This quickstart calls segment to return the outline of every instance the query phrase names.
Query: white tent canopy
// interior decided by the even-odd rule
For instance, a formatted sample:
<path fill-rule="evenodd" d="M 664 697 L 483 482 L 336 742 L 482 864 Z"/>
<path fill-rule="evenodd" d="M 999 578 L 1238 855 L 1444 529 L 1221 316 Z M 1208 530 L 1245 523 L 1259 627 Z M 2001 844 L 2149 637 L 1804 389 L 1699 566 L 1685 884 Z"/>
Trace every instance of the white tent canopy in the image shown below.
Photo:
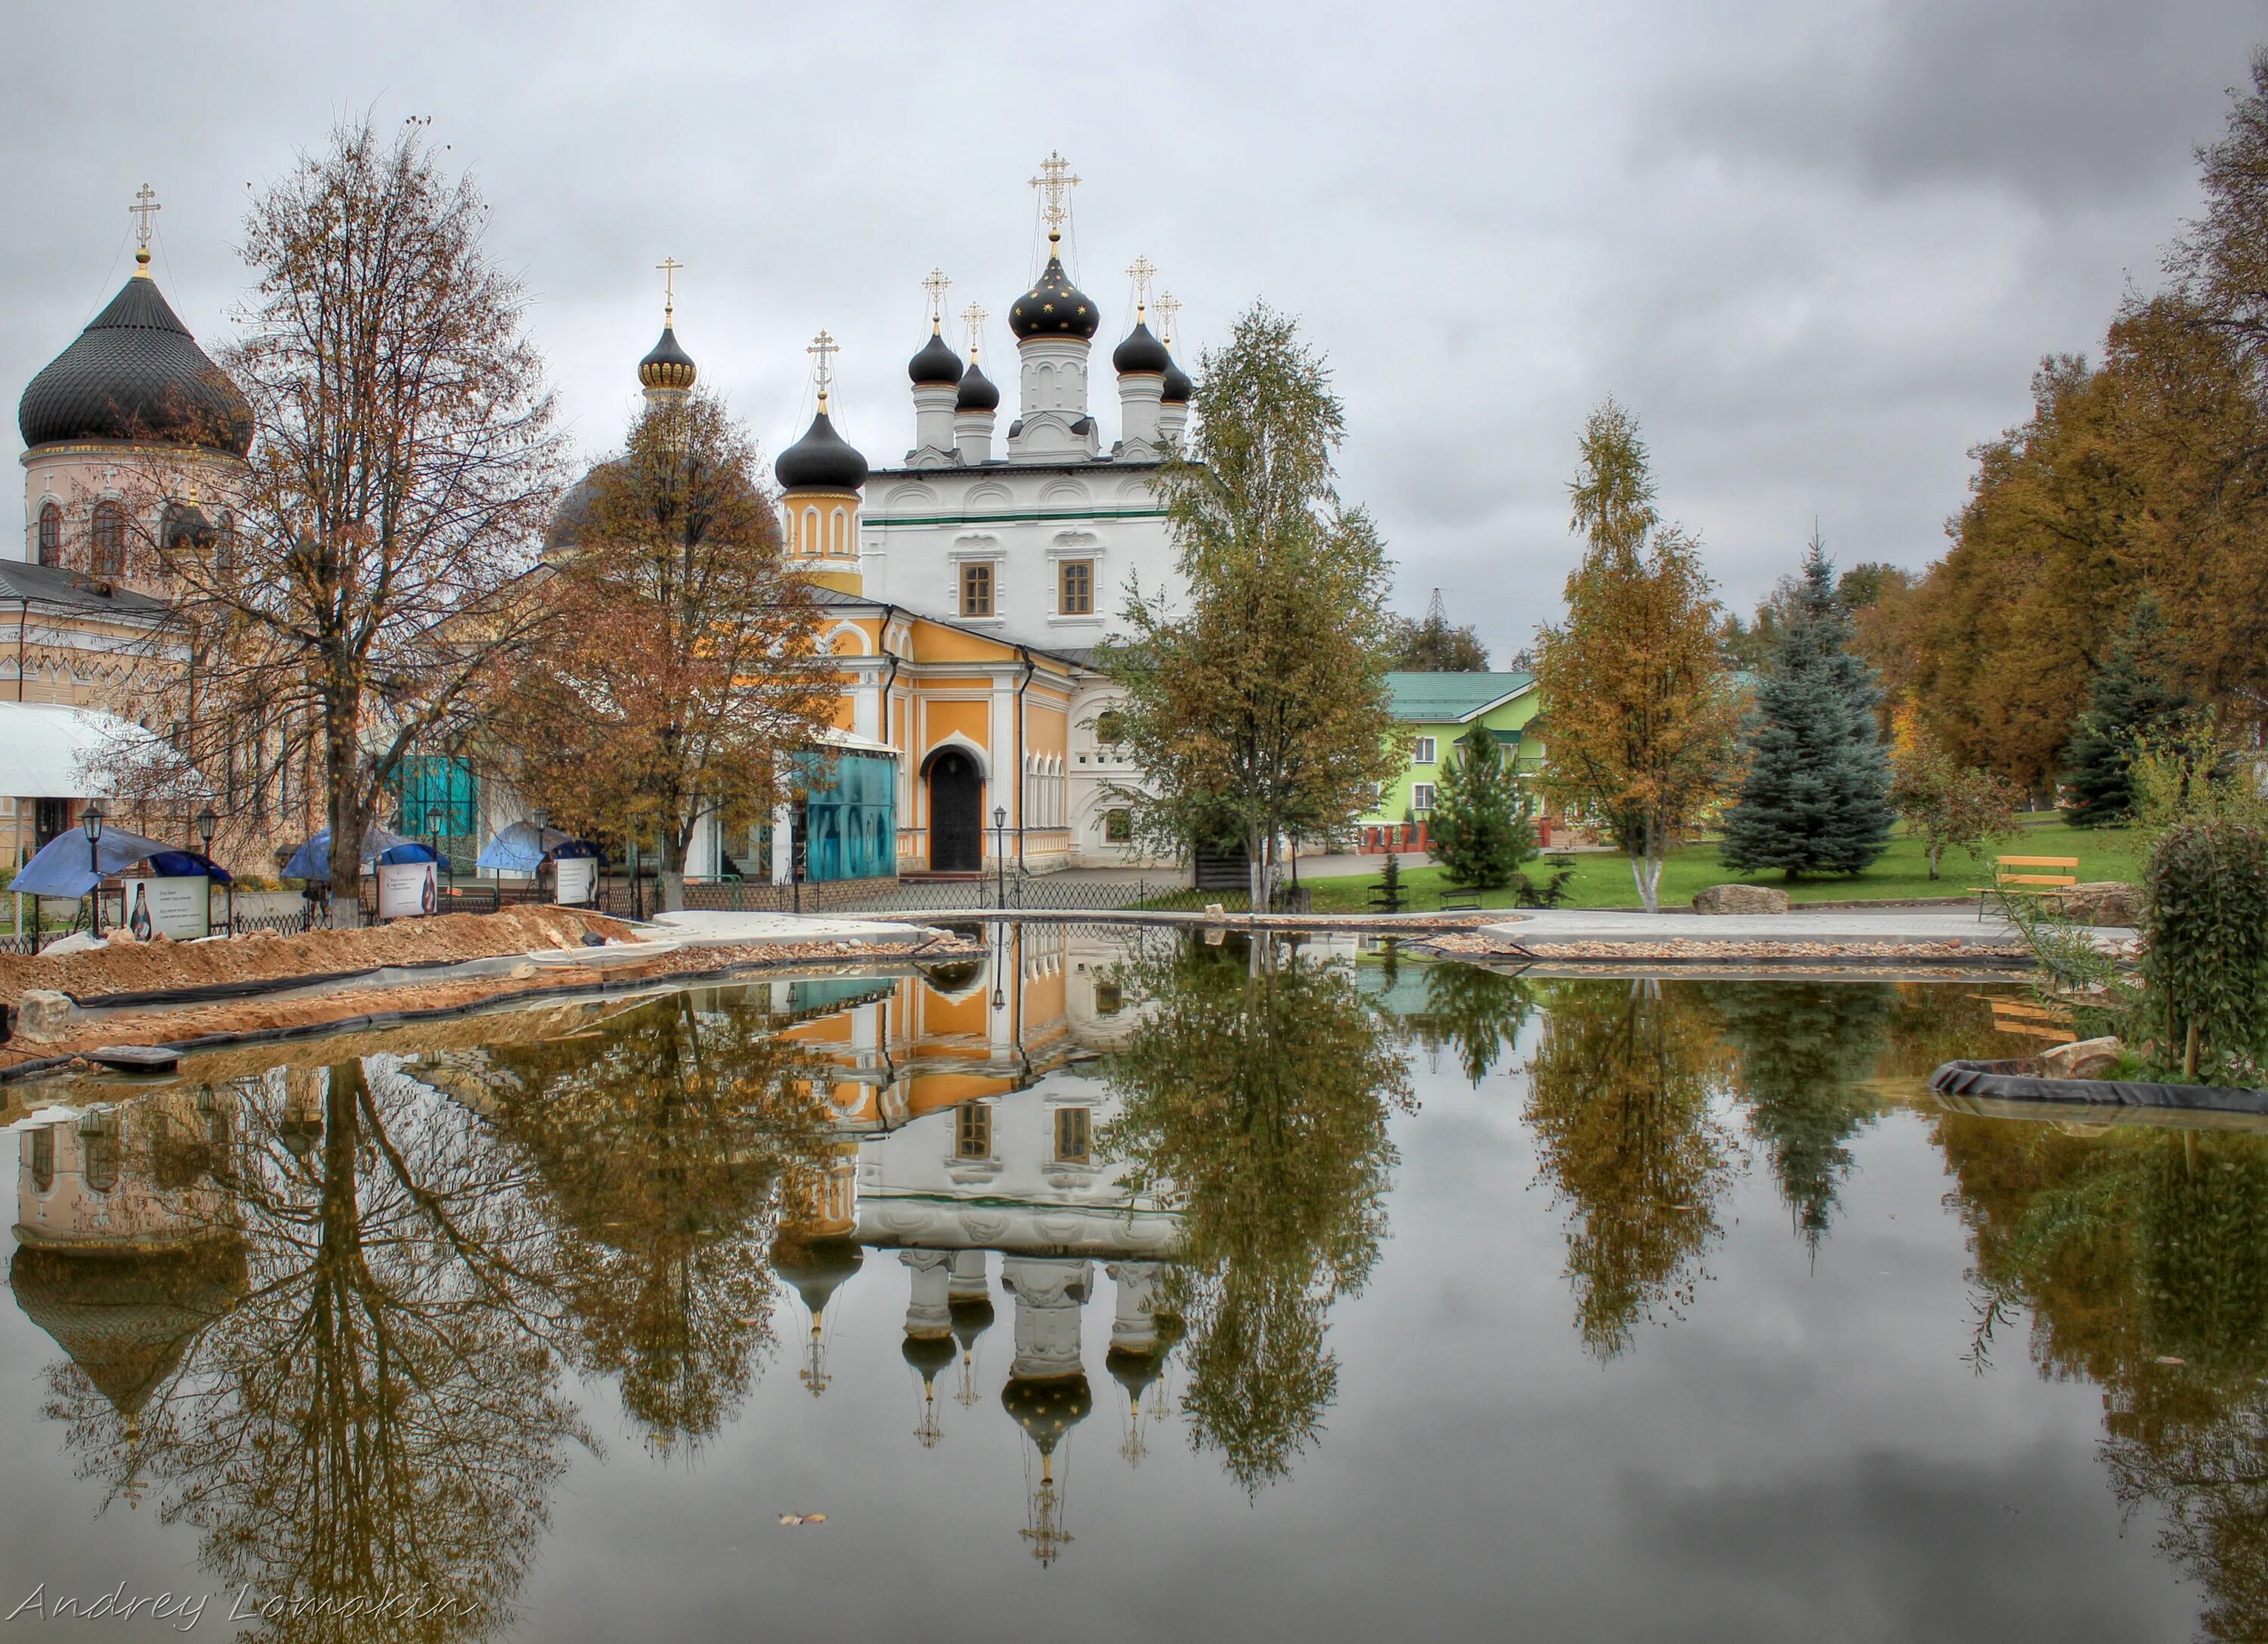
<path fill-rule="evenodd" d="M 107 794 L 110 785 L 92 774 L 123 746 L 156 743 L 155 734 L 107 711 L 68 705 L 0 701 L 0 795 L 15 798 L 88 799 Z"/>

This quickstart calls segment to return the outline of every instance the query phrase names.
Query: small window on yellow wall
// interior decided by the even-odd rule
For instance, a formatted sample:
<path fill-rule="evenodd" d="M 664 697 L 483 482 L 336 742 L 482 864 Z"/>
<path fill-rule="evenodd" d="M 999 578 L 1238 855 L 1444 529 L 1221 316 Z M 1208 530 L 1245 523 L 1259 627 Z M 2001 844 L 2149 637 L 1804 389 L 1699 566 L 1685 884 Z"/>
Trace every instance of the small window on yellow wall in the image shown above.
<path fill-rule="evenodd" d="M 1090 616 L 1094 611 L 1093 562 L 1088 560 L 1065 560 L 1059 564 L 1059 614 L 1066 616 Z"/>
<path fill-rule="evenodd" d="M 989 561 L 964 564 L 961 571 L 961 614 L 966 617 L 989 617 L 994 616 L 994 567 Z"/>
<path fill-rule="evenodd" d="M 989 1159 L 991 1149 L 991 1109 L 982 1102 L 970 1102 L 956 1109 L 955 1157 L 966 1160 Z"/>

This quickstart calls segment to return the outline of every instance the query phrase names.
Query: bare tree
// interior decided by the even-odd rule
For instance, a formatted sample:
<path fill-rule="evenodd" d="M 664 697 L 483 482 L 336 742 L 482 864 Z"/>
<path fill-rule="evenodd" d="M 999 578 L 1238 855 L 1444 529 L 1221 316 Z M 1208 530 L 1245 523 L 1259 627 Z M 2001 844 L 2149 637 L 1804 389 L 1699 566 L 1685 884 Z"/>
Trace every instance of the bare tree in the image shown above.
<path fill-rule="evenodd" d="M 387 142 L 366 120 L 341 125 L 325 153 L 305 156 L 252 207 L 242 254 L 257 276 L 245 335 L 221 362 L 252 404 L 257 440 L 217 524 L 202 505 L 173 512 L 154 549 L 174 603 L 159 643 L 195 660 L 194 711 L 171 726 L 180 757 L 213 782 L 219 769 L 247 765 L 256 792 L 294 768 L 317 785 L 331 835 L 334 905 L 356 906 L 361 840 L 409 753 L 460 741 L 501 656 L 521 646 L 547 616 L 544 602 L 518 596 L 557 488 L 563 456 L 540 356 L 521 333 L 524 291 L 482 249 L 487 209 L 468 178 L 446 173 L 417 121 Z M 150 481 L 172 498 L 184 493 L 179 476 L 153 471 Z"/>

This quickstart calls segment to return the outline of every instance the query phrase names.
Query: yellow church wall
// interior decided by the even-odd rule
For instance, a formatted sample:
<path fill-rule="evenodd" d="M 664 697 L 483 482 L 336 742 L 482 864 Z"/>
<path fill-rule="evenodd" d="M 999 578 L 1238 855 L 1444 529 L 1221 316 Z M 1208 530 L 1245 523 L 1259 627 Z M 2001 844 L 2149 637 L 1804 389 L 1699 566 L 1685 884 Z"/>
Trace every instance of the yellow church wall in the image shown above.
<path fill-rule="evenodd" d="M 924 734 L 920 751 L 922 756 L 955 734 L 965 736 L 980 747 L 989 746 L 990 710 L 989 702 L 931 701 L 925 704 Z"/>

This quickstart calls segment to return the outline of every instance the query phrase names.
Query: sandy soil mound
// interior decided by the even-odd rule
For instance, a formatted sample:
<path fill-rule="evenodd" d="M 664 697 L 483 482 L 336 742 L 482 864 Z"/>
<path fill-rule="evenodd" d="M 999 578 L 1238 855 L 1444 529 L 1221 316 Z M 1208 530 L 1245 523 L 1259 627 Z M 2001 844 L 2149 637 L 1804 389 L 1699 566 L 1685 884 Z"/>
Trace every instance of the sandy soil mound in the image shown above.
<path fill-rule="evenodd" d="M 117 942 L 104 948 L 56 957 L 0 955 L 0 997 L 12 1002 L 30 989 L 55 989 L 85 1003 L 110 995 L 362 970 L 391 965 L 490 957 L 538 949 L 580 947 L 585 933 L 627 937 L 630 930 L 622 922 L 580 910 L 544 905 L 482 914 L 451 914 L 356 930 L 313 932 L 295 937 L 261 933 L 200 943 Z"/>

